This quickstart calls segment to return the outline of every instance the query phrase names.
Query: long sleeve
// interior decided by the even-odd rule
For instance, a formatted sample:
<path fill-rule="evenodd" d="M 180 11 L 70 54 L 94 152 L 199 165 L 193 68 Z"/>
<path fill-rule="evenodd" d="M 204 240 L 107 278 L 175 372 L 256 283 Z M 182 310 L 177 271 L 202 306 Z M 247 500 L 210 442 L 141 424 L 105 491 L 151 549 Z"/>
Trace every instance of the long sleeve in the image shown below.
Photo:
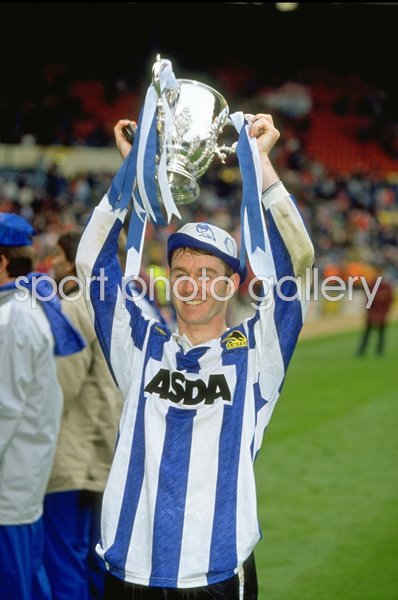
<path fill-rule="evenodd" d="M 308 297 L 314 259 L 314 249 L 301 215 L 294 199 L 287 191 L 283 184 L 279 182 L 263 195 L 262 201 L 266 209 L 266 219 L 273 260 L 275 266 L 276 286 L 274 293 L 275 308 L 274 317 L 285 368 L 286 370 L 304 322 L 308 307 Z"/>
<path fill-rule="evenodd" d="M 281 275 L 293 275 L 297 277 L 308 277 L 314 261 L 314 249 L 299 210 L 294 199 L 285 188 L 282 182 L 278 182 L 263 194 L 262 201 L 266 210 L 270 239 L 273 253 Z M 279 235 L 283 246 L 276 240 Z"/>
<path fill-rule="evenodd" d="M 255 321 L 259 320 L 259 325 L 256 329 L 256 343 L 260 353 L 269 340 L 269 322 L 271 317 L 275 325 L 285 370 L 289 362 L 306 315 L 308 303 L 308 294 L 314 257 L 314 249 L 301 215 L 294 199 L 287 191 L 282 183 L 278 182 L 263 194 L 262 201 L 266 214 L 266 225 L 269 239 L 272 276 L 267 265 L 264 269 L 267 275 L 264 290 L 266 299 L 256 307 Z"/>
<path fill-rule="evenodd" d="M 127 211 L 112 210 L 106 194 L 97 208 L 95 208 L 81 239 L 76 258 L 77 273 L 86 288 L 85 297 L 90 315 L 103 352 L 113 376 L 124 397 L 131 383 L 136 348 L 141 349 L 147 330 L 149 319 L 143 315 L 136 302 L 132 301 L 126 289 L 117 255 L 118 249 L 118 238 Z"/>
<path fill-rule="evenodd" d="M 278 182 L 273 185 L 263 194 L 262 201 L 266 212 L 265 217 L 269 242 L 268 255 L 268 263 L 263 266 L 269 283 L 264 286 L 264 300 L 255 306 L 255 315 L 246 322 L 249 343 L 254 352 L 258 381 L 256 412 L 258 417 L 254 447 L 256 451 L 260 446 L 263 433 L 270 419 L 276 402 L 279 396 L 293 352 L 307 312 L 308 295 L 314 256 L 313 246 L 294 198 L 288 193 L 282 183 Z M 269 277 L 272 270 L 274 275 Z"/>

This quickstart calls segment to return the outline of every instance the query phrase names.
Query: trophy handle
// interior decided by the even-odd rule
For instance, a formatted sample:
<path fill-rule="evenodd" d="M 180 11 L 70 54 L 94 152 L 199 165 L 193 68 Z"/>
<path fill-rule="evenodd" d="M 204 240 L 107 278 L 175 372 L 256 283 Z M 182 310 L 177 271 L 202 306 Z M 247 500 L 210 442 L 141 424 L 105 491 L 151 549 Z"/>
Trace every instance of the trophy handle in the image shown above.
<path fill-rule="evenodd" d="M 231 146 L 224 145 L 218 146 L 216 145 L 214 149 L 214 153 L 220 160 L 222 164 L 225 164 L 227 156 L 228 155 L 235 154 L 236 152 L 237 145 L 238 141 L 234 141 Z M 224 126 L 227 125 L 229 126 L 233 124 L 232 120 L 228 117 L 226 121 Z"/>
<path fill-rule="evenodd" d="M 235 141 L 231 146 L 221 145 L 223 146 L 216 146 L 214 150 L 214 154 L 218 156 L 224 165 L 228 154 L 232 154 L 236 153 L 237 143 L 239 142 Z M 246 122 L 250 124 L 254 117 L 253 114 L 248 113 L 244 115 Z M 224 125 L 233 125 L 232 121 L 229 117 Z"/>
<path fill-rule="evenodd" d="M 235 142 L 230 146 L 224 145 L 220 146 L 216 146 L 214 150 L 214 154 L 218 156 L 218 157 L 224 165 L 225 164 L 227 156 L 227 154 L 232 154 L 236 153 L 237 142 Z"/>

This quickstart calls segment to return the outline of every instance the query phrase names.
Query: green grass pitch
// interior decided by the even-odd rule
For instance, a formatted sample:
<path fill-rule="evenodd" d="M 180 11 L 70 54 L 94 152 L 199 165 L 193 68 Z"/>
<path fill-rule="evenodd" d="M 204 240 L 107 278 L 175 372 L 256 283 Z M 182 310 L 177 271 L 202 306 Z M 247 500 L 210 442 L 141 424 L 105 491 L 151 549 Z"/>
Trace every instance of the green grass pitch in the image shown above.
<path fill-rule="evenodd" d="M 355 351 L 359 337 L 359 331 L 299 342 L 288 371 L 285 383 L 255 464 L 260 520 L 263 536 L 255 551 L 259 582 L 259 600 L 396 600 L 398 596 L 398 325 L 391 325 L 386 331 L 386 353 L 381 358 L 374 355 L 374 338 L 365 358 L 356 358 Z"/>

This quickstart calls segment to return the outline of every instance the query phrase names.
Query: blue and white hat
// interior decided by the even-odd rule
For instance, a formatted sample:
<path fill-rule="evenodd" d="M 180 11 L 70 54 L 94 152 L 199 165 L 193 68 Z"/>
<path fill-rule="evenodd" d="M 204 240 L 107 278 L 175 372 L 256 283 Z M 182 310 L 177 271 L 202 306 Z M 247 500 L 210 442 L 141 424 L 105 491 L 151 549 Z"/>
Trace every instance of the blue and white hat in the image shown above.
<path fill-rule="evenodd" d="M 32 245 L 32 236 L 36 235 L 36 231 L 26 219 L 19 215 L 11 213 L 0 212 L 0 245 L 13 247 L 16 246 L 27 246 Z"/>
<path fill-rule="evenodd" d="M 207 251 L 221 259 L 232 268 L 232 270 L 240 275 L 240 283 L 242 284 L 247 275 L 247 270 L 245 266 L 242 267 L 238 256 L 238 248 L 235 240 L 228 232 L 214 225 L 203 222 L 186 224 L 175 233 L 170 236 L 167 243 L 167 254 L 169 266 L 171 265 L 171 258 L 174 250 L 181 248 L 193 248 Z"/>

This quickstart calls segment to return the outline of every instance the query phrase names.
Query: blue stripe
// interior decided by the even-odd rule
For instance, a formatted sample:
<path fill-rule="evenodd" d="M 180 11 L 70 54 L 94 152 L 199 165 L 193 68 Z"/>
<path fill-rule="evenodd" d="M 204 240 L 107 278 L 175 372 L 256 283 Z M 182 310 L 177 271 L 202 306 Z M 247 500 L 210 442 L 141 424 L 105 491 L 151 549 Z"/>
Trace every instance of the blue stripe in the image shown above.
<path fill-rule="evenodd" d="M 245 262 L 245 252 L 246 244 L 244 232 L 244 214 L 246 208 L 248 224 L 250 230 L 251 244 L 251 252 L 255 251 L 257 247 L 265 251 L 265 240 L 262 221 L 262 207 L 259 201 L 258 196 L 257 180 L 252 151 L 246 132 L 246 128 L 242 127 L 239 137 L 237 148 L 237 154 L 239 162 L 242 180 L 241 224 L 241 257 L 240 255 L 241 267 Z"/>
<path fill-rule="evenodd" d="M 116 382 L 110 359 L 114 316 L 119 289 L 124 290 L 121 284 L 126 285 L 126 281 L 123 281 L 120 265 L 117 257 L 119 236 L 123 223 L 117 218 L 93 266 L 92 275 L 96 277 L 100 275 L 100 269 L 103 268 L 104 274 L 108 279 L 104 282 L 103 290 L 106 294 L 101 299 L 101 287 L 98 281 L 91 282 L 90 293 L 95 315 L 94 327 L 109 368 Z M 136 347 L 141 350 L 144 342 L 149 322 L 142 315 L 142 311 L 133 300 L 125 299 L 125 305 L 130 315 L 131 336 Z"/>
<path fill-rule="evenodd" d="M 247 321 L 248 336 L 248 341 L 249 349 L 254 349 L 256 346 L 255 336 L 254 331 L 254 327 L 260 317 L 260 310 L 255 310 L 255 314 Z"/>
<path fill-rule="evenodd" d="M 176 353 L 176 365 L 178 370 L 183 371 L 187 371 L 187 373 L 191 373 L 200 374 L 200 360 L 204 355 L 207 351 L 209 347 L 204 346 L 202 347 L 197 347 L 190 350 L 186 354 L 181 350 Z"/>
<path fill-rule="evenodd" d="M 118 290 L 121 283 L 122 276 L 119 262 L 117 258 L 118 242 L 119 233 L 122 227 L 122 222 L 118 219 L 114 224 L 102 248 L 97 257 L 92 270 L 92 275 L 96 277 L 100 276 L 100 269 L 103 268 L 104 274 L 108 279 L 103 286 L 105 293 L 103 298 L 101 298 L 101 287 L 99 281 L 92 281 L 90 288 L 90 296 L 93 306 L 95 314 L 94 327 L 109 368 L 113 376 L 114 376 L 110 361 L 110 356 L 112 329 L 113 321 Z"/>
<path fill-rule="evenodd" d="M 218 471 L 215 506 L 208 573 L 207 578 L 208 584 L 214 583 L 220 580 L 220 575 L 224 578 L 233 577 L 237 562 L 236 523 L 237 519 L 237 489 L 240 451 L 245 394 L 247 375 L 247 362 L 248 352 L 230 352 L 225 349 L 222 355 L 223 364 L 229 364 L 233 355 L 236 362 L 236 386 L 232 406 L 224 406 L 224 412 L 219 444 Z"/>
<path fill-rule="evenodd" d="M 114 209 L 125 209 L 128 205 L 132 196 L 133 184 L 136 177 L 137 158 L 141 128 L 142 112 L 144 111 L 141 110 L 132 148 L 118 171 L 112 181 L 108 194 L 109 201 Z"/>
<path fill-rule="evenodd" d="M 134 345 L 137 349 L 142 350 L 149 324 L 149 321 L 144 317 L 141 309 L 134 300 L 126 299 L 125 305 L 130 315 L 130 322 L 131 336 L 133 340 Z"/>
<path fill-rule="evenodd" d="M 146 398 L 144 394 L 144 378 L 142 375 L 140 393 L 129 462 L 123 499 L 114 544 L 104 553 L 104 559 L 112 565 L 112 571 L 120 578 L 122 573 L 124 579 L 125 571 L 125 567 L 133 528 L 144 477 L 145 463 L 145 414 Z M 141 373 L 145 373 L 146 365 L 150 356 L 146 354 L 144 367 Z"/>
<path fill-rule="evenodd" d="M 152 556 L 152 568 L 149 585 L 160 585 L 176 587 L 178 575 L 181 549 L 190 456 L 192 440 L 193 420 L 196 414 L 196 410 L 184 410 L 170 407 L 166 417 L 166 430 L 158 482 L 158 491 L 155 511 Z"/>
<path fill-rule="evenodd" d="M 161 225 L 167 225 L 162 214 L 158 198 L 157 186 L 156 163 L 157 139 L 157 113 L 155 112 L 153 117 L 145 147 L 143 172 L 145 190 L 151 207 L 155 216 L 155 221 Z"/>
<path fill-rule="evenodd" d="M 149 350 L 151 358 L 157 361 L 161 361 L 164 351 L 164 347 L 165 343 L 169 342 L 171 337 L 171 333 L 167 326 L 154 323 L 151 328 L 149 343 Z"/>
<path fill-rule="evenodd" d="M 285 373 L 296 345 L 298 336 L 303 326 L 301 305 L 299 300 L 284 300 L 276 293 L 274 294 L 275 304 L 274 319 L 275 323 L 284 365 Z M 269 235 L 274 261 L 277 280 L 279 281 L 286 276 L 294 277 L 294 272 L 290 256 L 272 216 L 271 211 L 267 210 L 268 226 Z M 287 297 L 295 296 L 297 292 L 297 284 L 293 281 L 286 281 L 281 288 L 282 293 Z"/>
<path fill-rule="evenodd" d="M 253 384 L 253 389 L 255 401 L 256 420 L 257 422 L 257 414 L 268 402 L 262 395 L 260 387 L 259 381 L 258 381 Z"/>

